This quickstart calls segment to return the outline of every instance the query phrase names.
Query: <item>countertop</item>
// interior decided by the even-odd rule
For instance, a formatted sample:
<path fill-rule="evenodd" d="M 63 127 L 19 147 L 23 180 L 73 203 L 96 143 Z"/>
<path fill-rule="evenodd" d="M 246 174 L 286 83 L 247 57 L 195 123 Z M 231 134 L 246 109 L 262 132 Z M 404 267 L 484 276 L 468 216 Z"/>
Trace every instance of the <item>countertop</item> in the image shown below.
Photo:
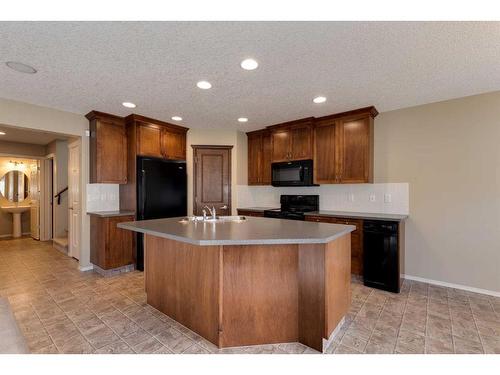
<path fill-rule="evenodd" d="M 244 208 L 237 208 L 237 210 L 241 210 L 252 211 L 262 212 L 266 210 L 272 210 L 279 209 L 279 207 L 248 207 Z"/>
<path fill-rule="evenodd" d="M 333 211 L 321 210 L 319 211 L 305 212 L 305 216 L 319 216 L 334 217 L 357 218 L 366 219 L 396 221 L 401 221 L 407 219 L 408 215 L 377 213 L 356 212 L 340 211 Z"/>
<path fill-rule="evenodd" d="M 120 210 L 118 211 L 109 211 L 91 212 L 87 212 L 88 215 L 91 215 L 101 217 L 115 217 L 124 216 L 135 215 L 135 211 Z"/>
<path fill-rule="evenodd" d="M 170 218 L 119 223 L 118 227 L 124 229 L 197 245 L 246 245 L 269 244 L 302 244 L 327 243 L 355 230 L 356 226 L 288 220 L 269 218 L 247 217 L 245 221 L 237 222 L 192 222 L 182 223 L 178 221 L 182 218 Z"/>

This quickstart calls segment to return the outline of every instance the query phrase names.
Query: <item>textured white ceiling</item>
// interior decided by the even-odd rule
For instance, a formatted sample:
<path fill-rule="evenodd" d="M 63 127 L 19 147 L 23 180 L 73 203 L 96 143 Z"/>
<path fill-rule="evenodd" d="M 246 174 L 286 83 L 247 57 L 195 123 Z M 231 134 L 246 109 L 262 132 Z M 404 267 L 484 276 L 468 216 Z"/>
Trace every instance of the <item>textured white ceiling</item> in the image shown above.
<path fill-rule="evenodd" d="M 122 101 L 133 101 L 138 107 L 132 112 L 168 121 L 172 115 L 180 115 L 185 119 L 181 124 L 189 127 L 254 129 L 275 123 L 310 116 L 319 116 L 375 104 L 379 112 L 486 92 L 500 90 L 500 22 L 483 23 L 471 22 L 165 22 L 0 22 L 0 97 L 18 100 L 83 114 L 93 109 L 125 116 L 133 111 L 120 106 Z M 4 61 L 21 61 L 40 70 L 36 75 L 21 74 L 6 68 Z M 255 57 L 261 64 L 256 71 L 244 71 L 238 65 L 245 57 Z M 195 83 L 203 78 L 213 84 L 212 90 L 198 90 Z M 314 105 L 311 100 L 315 95 L 324 95 L 329 99 L 324 105 Z M 249 117 L 249 122 L 244 125 L 237 123 L 237 117 Z"/>

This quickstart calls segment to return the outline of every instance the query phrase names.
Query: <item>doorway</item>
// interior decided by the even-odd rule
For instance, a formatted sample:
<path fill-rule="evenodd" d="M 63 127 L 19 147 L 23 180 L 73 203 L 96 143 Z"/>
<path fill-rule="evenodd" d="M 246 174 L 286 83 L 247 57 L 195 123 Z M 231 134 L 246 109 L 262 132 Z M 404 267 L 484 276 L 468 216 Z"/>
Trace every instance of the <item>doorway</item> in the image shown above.
<path fill-rule="evenodd" d="M 25 189 L 28 193 L 23 202 L 4 202 L 0 193 L 0 206 L 15 206 L 16 213 L 20 210 L 22 234 L 31 236 L 34 240 L 51 243 L 52 247 L 73 258 L 80 259 L 82 215 L 81 208 L 82 189 L 81 160 L 82 138 L 58 133 L 54 133 L 0 124 L 0 130 L 3 134 L 0 140 L 0 157 L 6 158 L 5 162 L 0 164 L 0 179 L 4 174 L 1 168 L 5 167 L 9 170 L 23 170 L 28 182 L 29 189 Z M 0 236 L 17 238 L 19 230 L 12 230 L 19 227 L 13 215 L 0 209 Z"/>
<path fill-rule="evenodd" d="M 230 215 L 232 211 L 231 206 L 231 153 L 233 146 L 193 145 L 193 159 L 194 163 L 193 180 L 194 185 L 193 188 L 193 213 L 198 216 L 202 215 L 205 206 L 214 207 L 219 215 Z"/>

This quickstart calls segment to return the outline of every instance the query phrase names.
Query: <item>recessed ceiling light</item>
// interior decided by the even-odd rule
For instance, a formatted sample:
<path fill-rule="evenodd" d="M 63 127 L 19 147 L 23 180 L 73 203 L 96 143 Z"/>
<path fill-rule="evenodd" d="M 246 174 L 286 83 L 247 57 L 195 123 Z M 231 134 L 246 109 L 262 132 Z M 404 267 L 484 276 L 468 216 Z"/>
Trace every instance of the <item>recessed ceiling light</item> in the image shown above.
<path fill-rule="evenodd" d="M 182 117 L 178 116 L 174 116 L 170 118 L 173 120 L 176 121 L 182 121 Z"/>
<path fill-rule="evenodd" d="M 37 73 L 36 69 L 28 65 L 19 62 L 9 61 L 5 63 L 8 67 L 18 72 L 22 73 L 33 74 Z"/>
<path fill-rule="evenodd" d="M 243 69 L 248 70 L 255 70 L 258 66 L 259 65 L 257 61 L 253 59 L 249 58 L 242 61 L 240 65 Z"/>
<path fill-rule="evenodd" d="M 6 133 L 2 131 L 0 131 L 0 135 L 5 135 Z"/>
<path fill-rule="evenodd" d="M 326 102 L 326 97 L 322 96 L 318 96 L 313 99 L 314 104 L 315 103 L 318 104 Z"/>
<path fill-rule="evenodd" d="M 198 82 L 197 83 L 197 87 L 201 89 L 209 89 L 213 86 L 207 81 L 200 81 Z"/>
<path fill-rule="evenodd" d="M 238 118 L 238 122 L 244 123 L 248 122 L 248 118 L 243 117 L 239 117 L 241 118 Z"/>
<path fill-rule="evenodd" d="M 130 102 L 124 102 L 121 104 L 125 107 L 130 108 L 136 108 L 136 105 L 134 103 Z"/>

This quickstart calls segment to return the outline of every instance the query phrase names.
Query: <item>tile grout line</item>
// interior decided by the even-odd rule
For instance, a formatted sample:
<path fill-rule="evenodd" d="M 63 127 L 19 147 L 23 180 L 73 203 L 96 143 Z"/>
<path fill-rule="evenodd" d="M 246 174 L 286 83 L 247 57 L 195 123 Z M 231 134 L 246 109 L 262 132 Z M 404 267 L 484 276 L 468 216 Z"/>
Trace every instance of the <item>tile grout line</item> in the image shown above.
<path fill-rule="evenodd" d="M 456 354 L 456 350 L 455 341 L 453 333 L 453 323 L 451 314 L 451 310 L 449 298 L 449 289 L 447 289 L 447 297 L 446 295 L 447 301 L 448 311 L 450 323 L 450 327 L 452 344 L 452 349 L 454 354 Z"/>
<path fill-rule="evenodd" d="M 396 351 L 397 344 L 399 337 L 400 333 L 402 324 L 404 319 L 404 316 L 406 313 L 408 302 L 408 301 L 413 284 L 410 284 L 410 285 L 407 297 L 406 298 L 405 306 L 401 320 L 401 321 L 398 328 L 396 338 L 393 349 L 393 355 Z"/>
<path fill-rule="evenodd" d="M 482 336 L 479 331 L 476 320 L 474 312 L 471 305 L 470 297 L 468 294 L 467 297 L 469 304 L 469 308 L 471 312 L 472 316 L 472 319 L 476 328 L 476 331 L 479 337 L 479 338 L 483 352 L 484 355 L 485 353 L 485 347 L 484 345 Z"/>

